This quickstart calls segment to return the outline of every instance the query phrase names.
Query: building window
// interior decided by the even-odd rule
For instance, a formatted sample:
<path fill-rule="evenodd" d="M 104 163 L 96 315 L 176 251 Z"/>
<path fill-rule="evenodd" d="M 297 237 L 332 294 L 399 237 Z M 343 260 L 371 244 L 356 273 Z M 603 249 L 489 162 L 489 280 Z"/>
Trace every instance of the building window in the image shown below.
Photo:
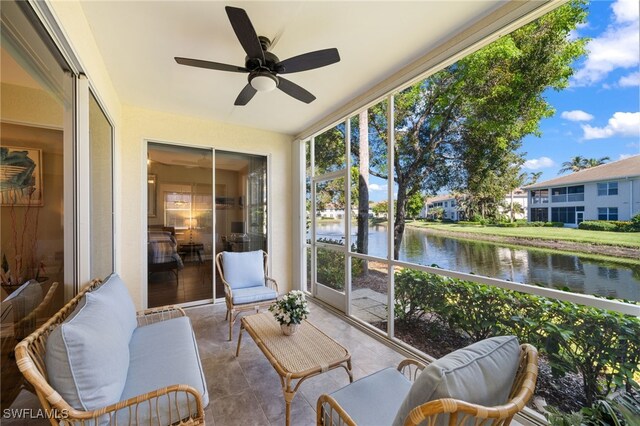
<path fill-rule="evenodd" d="M 531 191 L 531 200 L 532 204 L 548 203 L 549 201 L 549 191 L 548 189 L 544 189 L 542 190 L 535 190 Z"/>
<path fill-rule="evenodd" d="M 599 207 L 598 210 L 598 220 L 604 220 L 617 221 L 618 219 L 618 208 L 616 207 Z"/>
<path fill-rule="evenodd" d="M 571 207 L 556 207 L 552 208 L 551 217 L 552 222 L 560 222 L 568 224 L 576 224 L 576 212 L 584 211 L 584 206 L 573 206 Z"/>
<path fill-rule="evenodd" d="M 614 182 L 610 182 L 598 183 L 598 196 L 618 195 L 618 182 L 616 181 L 612 181 Z"/>
<path fill-rule="evenodd" d="M 584 185 L 576 185 L 576 186 L 553 188 L 552 191 L 552 202 L 556 203 L 559 202 L 575 202 L 584 201 Z"/>
<path fill-rule="evenodd" d="M 548 209 L 546 208 L 531 208 L 530 221 L 535 222 L 547 222 L 548 220 Z"/>
<path fill-rule="evenodd" d="M 567 190 L 566 186 L 561 188 L 553 188 L 552 191 L 552 202 L 566 202 L 567 200 Z"/>
<path fill-rule="evenodd" d="M 568 192 L 567 201 L 569 202 L 573 202 L 584 201 L 584 185 L 579 185 L 575 186 L 571 186 L 567 188 L 567 194 Z"/>

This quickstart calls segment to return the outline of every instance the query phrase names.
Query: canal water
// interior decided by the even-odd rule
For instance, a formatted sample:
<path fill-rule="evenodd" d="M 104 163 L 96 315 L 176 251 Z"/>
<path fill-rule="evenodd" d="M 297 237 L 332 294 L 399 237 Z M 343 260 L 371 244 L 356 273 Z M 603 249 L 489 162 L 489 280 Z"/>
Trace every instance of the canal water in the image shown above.
<path fill-rule="evenodd" d="M 553 253 L 539 249 L 505 247 L 491 242 L 464 240 L 427 233 L 423 230 L 406 227 L 399 255 L 400 260 L 427 266 L 435 264 L 442 268 L 462 272 L 498 278 L 511 281 L 569 290 L 574 292 L 636 301 L 640 301 L 640 265 L 636 266 L 596 260 L 581 256 Z M 369 254 L 373 256 L 387 257 L 387 237 L 385 224 L 369 228 Z M 340 239 L 343 235 L 344 225 L 336 223 L 319 224 L 317 232 L 318 238 Z"/>

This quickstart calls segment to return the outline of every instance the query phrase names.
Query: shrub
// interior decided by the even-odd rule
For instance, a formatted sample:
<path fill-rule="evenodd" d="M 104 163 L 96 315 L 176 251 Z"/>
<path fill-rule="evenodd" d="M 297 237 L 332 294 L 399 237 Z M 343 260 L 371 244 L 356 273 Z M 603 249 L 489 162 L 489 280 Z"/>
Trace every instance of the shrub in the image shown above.
<path fill-rule="evenodd" d="M 640 232 L 640 214 L 636 214 L 631 220 L 630 227 L 631 232 Z"/>
<path fill-rule="evenodd" d="M 452 329 L 469 336 L 475 341 L 499 334 L 514 334 L 521 341 L 531 343 L 548 357 L 554 375 L 563 375 L 570 372 L 581 374 L 586 398 L 591 403 L 614 388 L 629 387 L 634 383 L 634 374 L 640 373 L 640 318 L 601 309 L 495 287 L 418 271 L 406 269 L 395 274 L 396 291 L 395 316 L 400 320 L 410 321 L 419 319 L 426 314 L 430 314 Z"/>
<path fill-rule="evenodd" d="M 448 278 L 440 275 L 426 273 L 409 269 L 405 269 L 395 274 L 394 278 L 395 284 L 395 314 L 397 319 L 407 321 L 420 319 L 426 312 L 441 312 L 445 303 Z"/>
<path fill-rule="evenodd" d="M 608 222 L 612 224 L 616 227 L 615 231 L 618 232 L 634 232 L 633 229 L 633 225 L 631 221 L 610 221 Z"/>
<path fill-rule="evenodd" d="M 544 227 L 557 227 L 561 228 L 564 227 L 564 223 L 562 222 L 544 222 Z"/>
<path fill-rule="evenodd" d="M 613 232 L 617 230 L 617 226 L 607 221 L 584 221 L 579 224 L 578 228 L 586 230 L 603 231 L 609 231 Z"/>

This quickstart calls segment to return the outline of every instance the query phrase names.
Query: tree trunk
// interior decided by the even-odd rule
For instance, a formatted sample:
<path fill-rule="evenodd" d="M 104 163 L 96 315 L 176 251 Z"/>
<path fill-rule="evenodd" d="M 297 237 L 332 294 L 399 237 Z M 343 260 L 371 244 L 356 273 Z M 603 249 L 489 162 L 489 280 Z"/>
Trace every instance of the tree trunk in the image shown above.
<path fill-rule="evenodd" d="M 359 162 L 358 199 L 357 236 L 357 252 L 364 254 L 368 254 L 368 237 L 369 215 L 369 149 L 368 126 L 368 116 L 367 109 L 359 114 Z M 363 262 L 363 275 L 366 275 L 368 271 L 368 262 Z"/>
<path fill-rule="evenodd" d="M 399 260 L 399 253 L 405 227 L 406 213 L 406 204 L 407 200 L 406 193 L 406 187 L 401 181 L 398 185 L 398 189 L 394 225 L 394 260 Z"/>
<path fill-rule="evenodd" d="M 511 222 L 514 222 L 514 207 L 513 194 L 514 190 L 511 190 L 510 195 L 510 214 Z"/>

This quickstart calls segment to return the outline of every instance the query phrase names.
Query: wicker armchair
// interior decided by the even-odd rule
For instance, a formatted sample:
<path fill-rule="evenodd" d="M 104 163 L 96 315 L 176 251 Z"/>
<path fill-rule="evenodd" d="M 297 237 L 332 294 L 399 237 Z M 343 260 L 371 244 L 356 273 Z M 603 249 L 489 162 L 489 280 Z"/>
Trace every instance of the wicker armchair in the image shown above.
<path fill-rule="evenodd" d="M 232 336 L 233 326 L 237 317 L 241 312 L 252 311 L 259 312 L 260 308 L 265 308 L 270 306 L 276 300 L 278 293 L 278 283 L 272 278 L 268 277 L 268 254 L 260 250 L 257 252 L 243 252 L 239 253 L 227 252 L 222 252 L 216 255 L 216 261 L 217 269 L 224 285 L 225 299 L 227 310 L 225 319 L 229 319 L 229 341 L 232 341 Z M 248 270 L 253 275 L 259 275 L 260 283 L 256 282 L 257 285 L 248 288 L 242 280 L 228 278 L 232 272 L 239 272 L 237 271 L 224 270 L 224 256 L 228 256 L 232 259 L 236 257 L 250 262 L 238 265 L 238 269 Z M 262 262 L 256 262 L 256 254 L 260 252 L 262 257 Z M 251 294 L 253 290 L 257 290 L 256 294 Z M 250 297 L 245 298 L 245 294 Z"/>
<path fill-rule="evenodd" d="M 528 344 L 521 344 L 520 349 L 520 357 L 516 375 L 509 393 L 507 402 L 502 405 L 489 407 L 474 404 L 451 398 L 433 400 L 413 408 L 404 419 L 404 426 L 415 426 L 422 424 L 431 426 L 438 425 L 461 426 L 490 424 L 495 425 L 509 425 L 516 413 L 522 410 L 533 394 L 538 374 L 537 351 L 534 347 Z M 357 426 L 356 422 L 349 414 L 332 396 L 324 394 L 317 400 L 317 425 L 327 425 L 335 426 L 340 425 Z M 413 383 L 426 366 L 418 361 L 408 359 L 403 361 L 398 365 L 397 370 Z M 378 406 L 371 406 L 367 408 L 374 412 L 384 409 Z M 469 386 L 479 387 L 480 383 L 469 383 Z"/>
<path fill-rule="evenodd" d="M 100 286 L 102 280 L 94 280 L 42 326 L 19 343 L 15 350 L 17 365 L 28 382 L 34 387 L 39 400 L 44 410 L 51 415 L 50 420 L 52 425 L 90 424 L 95 425 L 108 425 L 122 424 L 124 418 L 128 419 L 124 423 L 137 424 L 139 419 L 152 418 L 158 414 L 159 403 L 171 407 L 168 416 L 170 424 L 183 425 L 196 425 L 205 424 L 204 408 L 201 394 L 193 387 L 182 384 L 172 385 L 124 400 L 96 410 L 84 411 L 72 407 L 48 382 L 48 377 L 45 361 L 45 354 L 48 338 L 52 331 L 62 323 L 74 310 L 84 295 Z M 139 312 L 137 313 L 137 320 L 139 327 L 160 321 L 185 316 L 184 310 L 177 307 L 168 306 Z M 186 412 L 181 412 L 179 400 L 187 403 Z"/>

